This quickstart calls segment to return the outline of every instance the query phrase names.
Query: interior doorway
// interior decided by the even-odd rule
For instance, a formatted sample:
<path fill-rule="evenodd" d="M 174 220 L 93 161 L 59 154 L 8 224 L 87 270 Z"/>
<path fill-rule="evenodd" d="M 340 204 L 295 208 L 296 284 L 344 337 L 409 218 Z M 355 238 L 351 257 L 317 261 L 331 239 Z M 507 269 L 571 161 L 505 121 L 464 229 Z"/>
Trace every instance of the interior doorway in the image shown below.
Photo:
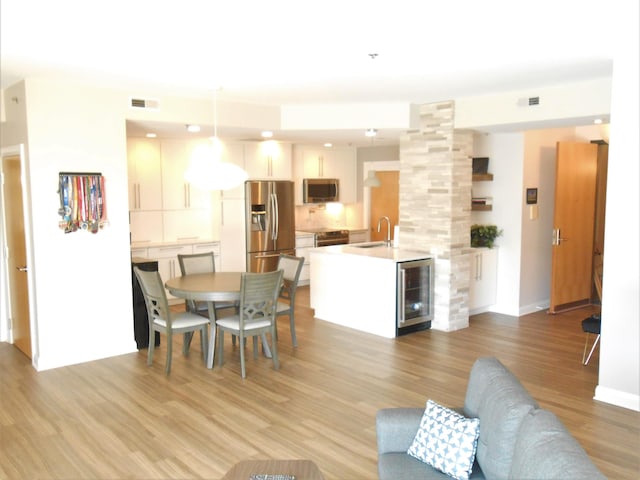
<path fill-rule="evenodd" d="M 4 180 L 2 187 L 2 217 L 6 243 L 6 259 L 3 265 L 3 277 L 7 279 L 6 288 L 2 293 L 7 301 L 3 302 L 9 308 L 2 312 L 4 326 L 8 333 L 8 340 L 26 355 L 32 359 L 32 335 L 30 307 L 30 288 L 31 276 L 29 270 L 30 261 L 28 227 L 27 229 L 25 202 L 26 180 L 23 150 L 20 146 L 18 149 L 9 149 L 2 151 L 2 158 L 1 167 Z"/>
<path fill-rule="evenodd" d="M 608 146 L 600 148 L 597 142 L 558 142 L 556 160 L 556 191 L 555 195 L 551 290 L 549 312 L 554 313 L 592 303 L 594 298 L 594 272 L 602 261 L 602 253 L 604 249 L 604 199 L 606 190 L 606 172 Z"/>
<path fill-rule="evenodd" d="M 399 224 L 399 175 L 400 163 L 397 161 L 387 161 L 383 162 L 365 162 L 363 165 L 364 176 L 367 177 L 369 171 L 375 171 L 381 183 L 380 187 L 365 188 L 363 199 L 363 209 L 364 217 L 367 223 L 368 237 L 370 241 L 380 241 L 386 239 L 386 224 L 383 222 L 380 233 L 377 232 L 377 224 L 380 217 L 385 216 L 389 217 L 391 224 L 391 240 L 394 236 L 393 227 Z"/>

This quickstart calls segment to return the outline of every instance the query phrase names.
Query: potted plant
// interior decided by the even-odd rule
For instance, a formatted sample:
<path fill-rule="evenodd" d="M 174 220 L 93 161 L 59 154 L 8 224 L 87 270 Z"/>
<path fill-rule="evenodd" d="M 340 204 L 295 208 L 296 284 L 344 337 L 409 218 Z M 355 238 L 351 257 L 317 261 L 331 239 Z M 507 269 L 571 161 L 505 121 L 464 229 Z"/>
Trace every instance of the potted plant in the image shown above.
<path fill-rule="evenodd" d="M 471 247 L 485 247 L 492 248 L 495 240 L 499 236 L 504 232 L 495 225 L 483 225 L 475 224 L 471 226 Z"/>

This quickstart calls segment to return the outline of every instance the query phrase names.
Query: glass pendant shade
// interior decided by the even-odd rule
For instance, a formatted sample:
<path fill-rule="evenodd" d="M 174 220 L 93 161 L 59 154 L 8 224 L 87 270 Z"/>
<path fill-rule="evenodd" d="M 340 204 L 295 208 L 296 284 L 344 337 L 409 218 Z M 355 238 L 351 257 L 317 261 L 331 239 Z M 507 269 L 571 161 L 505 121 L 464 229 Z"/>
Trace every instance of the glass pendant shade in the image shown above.
<path fill-rule="evenodd" d="M 363 187 L 380 187 L 381 183 L 379 179 L 376 175 L 376 174 L 375 170 L 369 170 L 368 173 L 367 177 L 364 181 L 363 185 L 365 186 Z"/>
<path fill-rule="evenodd" d="M 221 160 L 222 147 L 217 137 L 215 137 L 210 145 L 201 145 L 195 148 L 192 155 L 190 165 L 184 176 L 187 181 L 198 188 L 206 190 L 227 190 L 236 187 L 244 182 L 248 177 L 247 172 L 238 166 Z"/>

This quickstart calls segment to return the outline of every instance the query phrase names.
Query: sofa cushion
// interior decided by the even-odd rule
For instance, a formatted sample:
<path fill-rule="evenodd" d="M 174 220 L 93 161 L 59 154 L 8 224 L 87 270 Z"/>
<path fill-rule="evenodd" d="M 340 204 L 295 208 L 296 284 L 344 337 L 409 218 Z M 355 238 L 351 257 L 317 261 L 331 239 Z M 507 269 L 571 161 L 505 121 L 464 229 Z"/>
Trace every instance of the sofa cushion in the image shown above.
<path fill-rule="evenodd" d="M 602 479 L 606 478 L 593 464 L 584 450 L 570 434 L 554 414 L 546 410 L 538 409 L 528 413 L 523 420 L 516 443 L 509 477 L 525 480 L 541 480 L 575 478 Z"/>
<path fill-rule="evenodd" d="M 414 440 L 408 450 L 408 454 L 449 475 L 459 480 L 467 480 L 473 467 L 479 431 L 479 420 L 466 418 L 454 411 L 444 407 L 429 399 Z"/>
<path fill-rule="evenodd" d="M 399 453 L 387 453 L 378 456 L 378 476 L 380 480 L 413 480 L 417 479 L 426 480 L 451 480 L 451 477 L 437 470 L 409 455 L 405 452 Z"/>
<path fill-rule="evenodd" d="M 468 386 L 464 411 L 467 416 L 477 416 L 480 420 L 480 431 L 477 450 L 477 460 L 487 478 L 508 479 L 516 440 L 520 426 L 525 416 L 538 405 L 514 375 L 495 358 L 482 358 L 477 360 L 472 369 Z"/>

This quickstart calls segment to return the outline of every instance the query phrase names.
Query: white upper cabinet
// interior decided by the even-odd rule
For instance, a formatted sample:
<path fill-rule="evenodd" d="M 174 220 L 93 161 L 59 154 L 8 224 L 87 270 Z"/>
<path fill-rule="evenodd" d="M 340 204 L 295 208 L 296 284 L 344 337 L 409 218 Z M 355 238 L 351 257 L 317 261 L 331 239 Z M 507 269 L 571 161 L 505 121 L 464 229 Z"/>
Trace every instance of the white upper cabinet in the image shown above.
<path fill-rule="evenodd" d="M 292 148 L 290 144 L 276 142 L 272 140 L 257 142 L 247 142 L 244 144 L 245 166 L 250 179 L 265 179 L 288 180 L 292 179 Z"/>
<path fill-rule="evenodd" d="M 245 170 L 245 159 L 244 146 L 242 143 L 224 142 L 222 143 L 221 160 L 235 165 Z M 244 182 L 238 186 L 222 192 L 223 197 L 229 199 L 244 199 Z"/>
<path fill-rule="evenodd" d="M 162 171 L 162 198 L 164 210 L 195 209 L 211 209 L 211 192 L 200 189 L 192 185 L 184 179 L 184 175 L 189 166 L 193 152 L 197 147 L 208 146 L 208 139 L 186 141 L 182 140 L 162 140 L 161 145 Z"/>
<path fill-rule="evenodd" d="M 296 183 L 296 204 L 302 204 L 302 179 L 307 178 L 338 178 L 340 183 L 340 202 L 344 204 L 354 203 L 357 201 L 356 174 L 357 165 L 356 158 L 356 149 L 352 147 L 338 147 L 326 148 L 306 146 L 294 146 L 294 176 Z"/>
<path fill-rule="evenodd" d="M 161 164 L 160 144 L 157 140 L 138 138 L 131 138 L 127 139 L 128 159 L 129 208 L 129 210 L 162 210 L 162 200 L 161 187 L 162 183 Z"/>

